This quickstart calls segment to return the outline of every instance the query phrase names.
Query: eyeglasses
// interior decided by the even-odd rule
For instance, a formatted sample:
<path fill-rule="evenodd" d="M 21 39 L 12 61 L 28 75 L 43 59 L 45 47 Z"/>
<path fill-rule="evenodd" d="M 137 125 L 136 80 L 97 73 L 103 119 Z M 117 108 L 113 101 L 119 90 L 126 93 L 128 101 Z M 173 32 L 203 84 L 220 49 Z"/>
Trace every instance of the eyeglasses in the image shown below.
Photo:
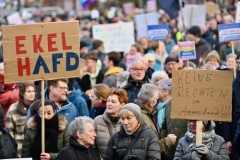
<path fill-rule="evenodd" d="M 145 71 L 145 68 L 139 68 L 141 69 L 137 68 L 130 68 L 131 70 L 136 71 L 141 71 L 141 72 Z"/>
<path fill-rule="evenodd" d="M 56 86 L 54 87 L 57 87 L 61 90 L 68 90 L 70 88 L 66 87 Z"/>

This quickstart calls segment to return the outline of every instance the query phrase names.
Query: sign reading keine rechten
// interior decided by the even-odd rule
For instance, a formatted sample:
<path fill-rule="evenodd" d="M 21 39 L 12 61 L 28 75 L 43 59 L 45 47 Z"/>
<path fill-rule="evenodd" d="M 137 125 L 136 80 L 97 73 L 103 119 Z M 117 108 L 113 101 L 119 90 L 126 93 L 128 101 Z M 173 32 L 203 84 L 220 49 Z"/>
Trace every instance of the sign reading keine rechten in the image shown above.
<path fill-rule="evenodd" d="M 221 42 L 225 42 L 239 40 L 240 38 L 240 23 L 236 23 L 232 24 L 224 24 L 218 25 L 219 37 L 219 41 Z"/>

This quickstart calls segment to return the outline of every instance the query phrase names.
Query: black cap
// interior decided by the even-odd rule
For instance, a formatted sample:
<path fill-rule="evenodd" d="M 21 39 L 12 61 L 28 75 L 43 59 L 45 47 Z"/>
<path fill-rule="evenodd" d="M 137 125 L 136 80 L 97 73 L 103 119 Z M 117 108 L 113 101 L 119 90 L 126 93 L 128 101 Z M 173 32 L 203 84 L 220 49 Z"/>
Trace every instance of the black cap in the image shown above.
<path fill-rule="evenodd" d="M 178 57 L 172 56 L 168 56 L 165 61 L 165 66 L 168 62 L 172 62 L 173 61 L 178 63 L 179 61 Z"/>
<path fill-rule="evenodd" d="M 201 30 L 199 26 L 192 26 L 188 31 L 188 32 L 186 33 L 191 34 L 197 37 L 201 37 Z"/>

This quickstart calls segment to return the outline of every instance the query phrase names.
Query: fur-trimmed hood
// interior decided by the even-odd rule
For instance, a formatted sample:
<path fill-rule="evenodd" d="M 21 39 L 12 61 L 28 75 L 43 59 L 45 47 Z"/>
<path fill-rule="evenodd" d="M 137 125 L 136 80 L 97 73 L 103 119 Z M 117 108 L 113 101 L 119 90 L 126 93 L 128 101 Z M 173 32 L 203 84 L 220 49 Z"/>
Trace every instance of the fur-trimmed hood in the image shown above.
<path fill-rule="evenodd" d="M 67 122 L 66 118 L 62 116 L 58 116 L 58 130 L 60 131 L 64 131 L 66 129 L 67 125 L 68 122 Z M 27 124 L 27 128 L 30 129 L 34 130 L 35 131 L 37 127 L 37 123 L 35 122 L 34 117 L 32 117 L 28 120 Z"/>

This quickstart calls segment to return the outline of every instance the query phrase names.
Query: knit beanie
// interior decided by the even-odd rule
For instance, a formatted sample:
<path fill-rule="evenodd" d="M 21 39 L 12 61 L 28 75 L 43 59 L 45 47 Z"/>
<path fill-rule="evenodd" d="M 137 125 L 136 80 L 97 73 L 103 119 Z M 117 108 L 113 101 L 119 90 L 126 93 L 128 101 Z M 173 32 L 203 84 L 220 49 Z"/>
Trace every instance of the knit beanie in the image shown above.
<path fill-rule="evenodd" d="M 121 110 L 124 110 L 125 109 L 132 112 L 138 121 L 139 122 L 141 122 L 141 108 L 136 104 L 132 103 L 128 103 L 122 107 Z"/>
<path fill-rule="evenodd" d="M 188 31 L 188 32 L 186 33 L 191 34 L 197 37 L 201 37 L 201 32 L 200 27 L 196 26 L 192 26 Z"/>
<path fill-rule="evenodd" d="M 211 59 L 216 59 L 219 63 L 220 65 L 220 57 L 217 51 L 215 50 L 214 50 L 209 53 L 208 54 L 205 61 L 206 62 Z"/>

